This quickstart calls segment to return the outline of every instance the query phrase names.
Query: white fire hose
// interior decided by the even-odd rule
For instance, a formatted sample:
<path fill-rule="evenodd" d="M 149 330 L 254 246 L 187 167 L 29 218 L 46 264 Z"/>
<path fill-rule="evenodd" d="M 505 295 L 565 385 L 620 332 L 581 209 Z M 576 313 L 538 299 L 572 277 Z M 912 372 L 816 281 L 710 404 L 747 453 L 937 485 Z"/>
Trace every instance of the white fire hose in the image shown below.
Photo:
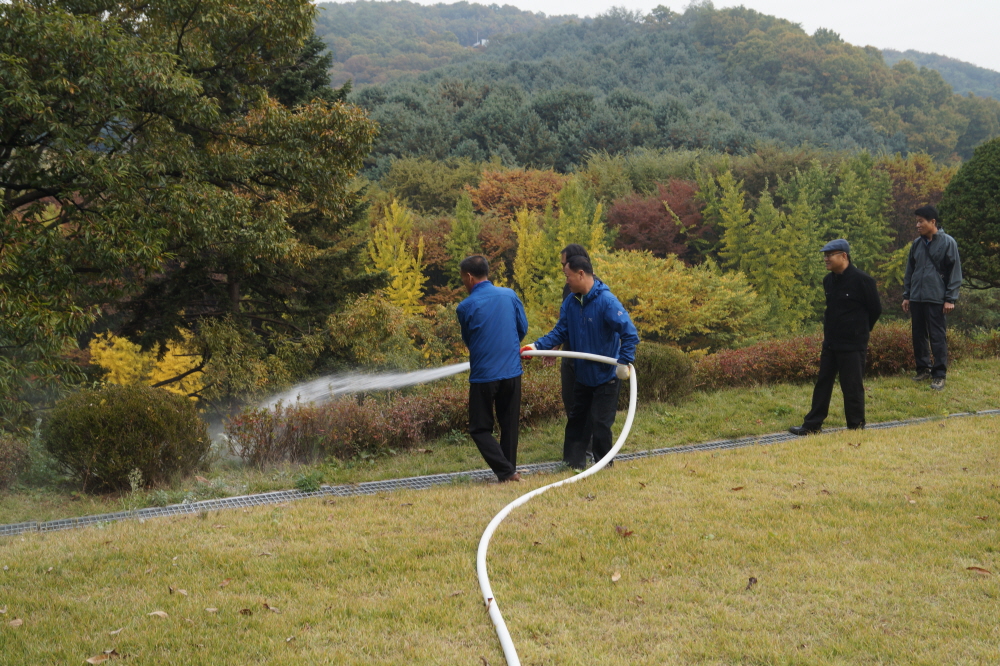
<path fill-rule="evenodd" d="M 626 420 L 619 436 L 609 453 L 584 472 L 534 490 L 518 498 L 507 505 L 492 519 L 481 537 L 477 555 L 477 569 L 480 586 L 491 619 L 496 629 L 508 666 L 520 666 L 520 660 L 490 585 L 487 568 L 487 551 L 491 537 L 502 521 L 516 508 L 524 504 L 534 497 L 550 489 L 579 481 L 603 469 L 615 456 L 623 445 L 630 431 L 635 415 L 637 400 L 637 386 L 634 367 L 629 364 L 630 401 Z M 618 362 L 615 358 L 578 352 L 526 350 L 521 356 L 535 356 L 564 357 L 592 361 L 617 366 Z"/>

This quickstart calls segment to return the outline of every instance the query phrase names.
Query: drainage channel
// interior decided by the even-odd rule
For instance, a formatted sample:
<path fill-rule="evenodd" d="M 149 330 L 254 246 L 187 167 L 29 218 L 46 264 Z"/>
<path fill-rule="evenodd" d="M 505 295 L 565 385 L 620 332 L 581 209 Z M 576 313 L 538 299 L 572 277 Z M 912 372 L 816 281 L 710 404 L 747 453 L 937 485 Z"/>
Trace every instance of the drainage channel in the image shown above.
<path fill-rule="evenodd" d="M 488 482 L 496 479 L 491 469 L 478 470 L 322 487 L 312 492 L 289 490 L 184 503 L 162 507 L 156 507 L 40 522 L 34 521 L 0 525 L 0 536 L 14 536 L 31 532 L 50 532 L 104 524 L 125 520 L 144 520 L 148 519 L 230 509 L 276 504 L 311 498 L 360 496 L 407 489 L 416 490 L 454 483 L 469 482 Z M 615 460 L 623 462 L 657 456 L 705 451 L 732 449 L 750 446 L 772 444 L 798 439 L 789 433 L 769 434 L 627 453 L 616 456 Z M 865 427 L 870 430 L 882 430 L 937 420 L 942 417 L 927 417 L 871 424 Z M 519 466 L 518 471 L 523 474 L 555 472 L 564 466 L 560 461 Z M 1000 408 L 986 411 L 950 414 L 945 418 L 959 418 L 977 416 L 1000 416 Z M 838 432 L 845 428 L 833 428 L 823 432 Z"/>

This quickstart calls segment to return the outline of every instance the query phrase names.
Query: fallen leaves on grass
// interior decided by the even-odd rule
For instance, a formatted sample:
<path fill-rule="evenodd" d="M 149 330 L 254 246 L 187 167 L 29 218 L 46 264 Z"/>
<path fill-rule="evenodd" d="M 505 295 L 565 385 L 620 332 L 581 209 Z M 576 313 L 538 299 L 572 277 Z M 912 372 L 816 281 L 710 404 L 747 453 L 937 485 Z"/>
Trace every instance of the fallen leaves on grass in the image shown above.
<path fill-rule="evenodd" d="M 254 614 L 252 610 L 248 608 L 244 608 L 239 611 L 240 615 L 245 615 L 249 616 Z"/>
<path fill-rule="evenodd" d="M 184 589 L 176 588 L 172 586 L 168 586 L 169 594 L 174 594 L 175 593 L 184 596 L 188 596 L 188 592 Z"/>
<path fill-rule="evenodd" d="M 416 452 L 425 454 L 429 454 L 434 453 L 432 449 L 419 448 L 415 450 L 417 451 Z"/>
<path fill-rule="evenodd" d="M 113 649 L 109 649 L 100 654 L 85 660 L 85 663 L 92 664 L 100 664 L 112 659 L 118 659 L 122 656 Z"/>
<path fill-rule="evenodd" d="M 621 578 L 621 573 L 617 571 L 615 571 L 611 577 L 611 581 L 616 584 Z"/>
<path fill-rule="evenodd" d="M 462 594 L 463 593 L 460 589 L 449 594 L 450 597 L 455 597 Z"/>
<path fill-rule="evenodd" d="M 231 578 L 226 579 L 220 583 L 218 585 L 219 588 L 223 588 L 229 585 L 232 580 Z"/>
<path fill-rule="evenodd" d="M 753 586 L 757 584 L 758 580 L 754 577 L 750 577 L 749 576 L 748 583 L 745 589 L 749 591 Z"/>
<path fill-rule="evenodd" d="M 731 488 L 731 491 L 734 492 L 742 491 L 745 487 L 746 486 L 739 486 Z"/>
<path fill-rule="evenodd" d="M 625 527 L 616 525 L 615 527 L 616 531 L 621 537 L 626 538 L 633 535 L 634 533 L 633 531 L 628 529 Z"/>
<path fill-rule="evenodd" d="M 23 620 L 19 618 L 15 618 L 15 619 L 9 622 L 8 625 L 13 628 L 15 628 L 19 627 L 23 625 Z"/>
<path fill-rule="evenodd" d="M 984 515 L 980 516 L 981 515 L 978 515 L 974 517 L 979 520 L 984 521 L 988 520 L 989 517 Z"/>
<path fill-rule="evenodd" d="M 196 481 L 200 482 L 201 483 L 208 484 L 209 480 L 205 477 L 196 475 L 195 477 Z"/>
<path fill-rule="evenodd" d="M 976 566 L 967 567 L 967 570 L 971 571 L 980 575 L 988 576 L 986 575 L 992 575 L 992 572 L 984 568 Z"/>
<path fill-rule="evenodd" d="M 147 614 L 149 616 L 155 616 L 161 618 L 168 618 L 168 614 L 162 611 L 154 611 Z"/>
<path fill-rule="evenodd" d="M 123 627 L 116 630 L 111 631 L 110 630 L 109 635 L 114 636 L 119 634 L 123 631 L 124 627 Z"/>
<path fill-rule="evenodd" d="M 219 609 L 215 608 L 206 608 L 205 611 L 209 613 L 217 613 Z"/>
<path fill-rule="evenodd" d="M 272 612 L 281 614 L 280 613 L 281 611 L 276 607 L 270 605 L 266 602 L 262 603 L 263 608 Z"/>

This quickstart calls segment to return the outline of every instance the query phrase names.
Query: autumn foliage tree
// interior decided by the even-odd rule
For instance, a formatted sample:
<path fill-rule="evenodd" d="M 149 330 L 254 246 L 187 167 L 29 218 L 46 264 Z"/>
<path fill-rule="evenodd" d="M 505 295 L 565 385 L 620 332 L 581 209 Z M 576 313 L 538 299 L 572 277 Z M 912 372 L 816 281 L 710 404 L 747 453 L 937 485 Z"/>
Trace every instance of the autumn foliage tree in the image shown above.
<path fill-rule="evenodd" d="M 618 200 L 609 208 L 607 222 L 609 227 L 617 230 L 615 248 L 627 250 L 647 250 L 660 258 L 672 253 L 683 258 L 688 257 L 690 244 L 705 239 L 710 229 L 704 226 L 699 204 L 696 199 L 697 182 L 672 178 L 667 184 L 658 183 L 656 195 L 644 196 L 639 193 L 632 193 Z"/>
<path fill-rule="evenodd" d="M 318 224 L 335 224 L 353 213 L 350 184 L 377 131 L 360 109 L 320 95 L 288 107 L 270 93 L 284 73 L 304 64 L 298 57 L 312 29 L 313 6 L 305 0 L 239 0 L 222 4 L 183 0 L 67 2 L 17 2 L 0 4 L 0 223 L 4 243 L 0 266 L 0 415 L 10 425 L 23 415 L 32 392 L 74 380 L 74 367 L 61 359 L 104 313 L 128 311 L 130 302 L 147 305 L 124 316 L 137 318 L 131 330 L 145 348 L 180 340 L 184 329 L 201 336 L 200 322 L 207 317 L 231 323 L 234 333 L 255 338 L 249 346 L 274 355 L 279 347 L 308 333 L 286 319 L 279 299 L 259 297 L 246 287 L 267 267 L 283 263 L 290 271 L 334 250 L 309 241 Z M 265 388 L 272 374 L 252 379 Z M 230 347 L 212 351 L 223 357 Z"/>

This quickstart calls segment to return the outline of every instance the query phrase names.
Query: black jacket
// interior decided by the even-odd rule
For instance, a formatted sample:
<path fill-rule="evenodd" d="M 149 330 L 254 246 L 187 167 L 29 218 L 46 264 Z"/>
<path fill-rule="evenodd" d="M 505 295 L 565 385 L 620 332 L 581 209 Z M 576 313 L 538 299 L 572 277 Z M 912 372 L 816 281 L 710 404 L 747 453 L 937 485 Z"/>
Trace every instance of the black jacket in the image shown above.
<path fill-rule="evenodd" d="M 826 309 L 824 319 L 824 346 L 833 351 L 861 351 L 867 349 L 870 332 L 881 315 L 882 309 L 875 280 L 852 264 L 840 276 L 831 271 L 824 278 L 823 282 L 826 299 Z"/>

